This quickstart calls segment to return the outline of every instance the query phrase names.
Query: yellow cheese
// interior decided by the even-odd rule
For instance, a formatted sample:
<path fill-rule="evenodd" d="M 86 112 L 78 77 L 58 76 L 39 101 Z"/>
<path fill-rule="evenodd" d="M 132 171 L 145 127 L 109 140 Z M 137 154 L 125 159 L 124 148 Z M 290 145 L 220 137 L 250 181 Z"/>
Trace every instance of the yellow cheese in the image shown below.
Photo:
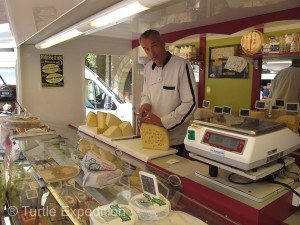
<path fill-rule="evenodd" d="M 250 110 L 250 115 L 248 115 L 252 118 L 261 119 L 265 119 L 266 117 L 265 118 L 266 114 L 265 116 L 266 112 L 264 111 L 260 111 Z"/>
<path fill-rule="evenodd" d="M 105 136 L 111 138 L 115 138 L 122 137 L 122 132 L 120 128 L 118 127 L 120 126 L 114 125 L 110 126 L 103 134 Z"/>
<path fill-rule="evenodd" d="M 168 150 L 170 146 L 169 135 L 168 131 L 165 128 L 161 127 L 151 124 L 143 123 L 141 127 L 141 134 L 142 148 L 148 149 L 163 150 Z"/>
<path fill-rule="evenodd" d="M 281 116 L 286 115 L 286 113 L 285 109 L 272 109 L 272 118 L 273 120 L 276 119 Z"/>
<path fill-rule="evenodd" d="M 98 125 L 97 116 L 94 112 L 90 111 L 87 116 L 86 120 L 86 124 L 91 127 L 97 127 Z"/>
<path fill-rule="evenodd" d="M 103 112 L 97 112 L 98 128 L 98 132 L 101 134 L 107 130 L 108 126 L 106 124 L 106 119 L 107 113 Z"/>
<path fill-rule="evenodd" d="M 82 140 L 81 142 L 80 140 L 79 147 L 79 151 L 84 154 L 86 154 L 87 151 L 91 150 L 91 146 L 90 141 L 86 140 Z"/>
<path fill-rule="evenodd" d="M 106 120 L 105 124 L 109 127 L 116 125 L 114 126 L 118 126 L 120 125 L 122 121 L 117 117 L 113 114 L 109 113 L 108 112 L 106 116 Z"/>
<path fill-rule="evenodd" d="M 130 122 L 128 121 L 123 121 L 119 126 L 122 132 L 122 135 L 125 136 L 133 136 L 133 127 L 132 127 Z"/>
<path fill-rule="evenodd" d="M 297 134 L 299 134 L 300 126 L 300 115 L 283 115 L 279 117 L 275 120 L 275 121 L 283 123 L 291 130 Z"/>

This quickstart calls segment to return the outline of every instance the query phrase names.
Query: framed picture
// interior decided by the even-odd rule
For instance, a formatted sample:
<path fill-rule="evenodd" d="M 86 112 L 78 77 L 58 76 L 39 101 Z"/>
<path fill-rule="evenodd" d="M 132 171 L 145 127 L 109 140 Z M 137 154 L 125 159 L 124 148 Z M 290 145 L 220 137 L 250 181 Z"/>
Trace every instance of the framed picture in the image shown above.
<path fill-rule="evenodd" d="M 240 45 L 232 45 L 228 46 L 216 47 L 211 47 L 209 50 L 209 73 L 208 77 L 211 78 L 248 78 L 248 65 L 245 60 L 244 58 L 238 57 L 241 47 Z M 229 66 L 227 65 L 230 64 Z"/>

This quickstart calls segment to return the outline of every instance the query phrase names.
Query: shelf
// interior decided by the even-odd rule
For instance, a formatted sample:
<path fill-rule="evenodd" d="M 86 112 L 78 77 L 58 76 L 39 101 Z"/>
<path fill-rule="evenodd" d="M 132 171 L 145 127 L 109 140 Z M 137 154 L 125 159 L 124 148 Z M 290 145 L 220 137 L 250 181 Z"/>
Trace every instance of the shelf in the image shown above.
<path fill-rule="evenodd" d="M 270 58 L 286 58 L 291 59 L 296 58 L 300 58 L 300 52 L 282 52 L 278 53 L 271 53 L 263 54 L 259 53 L 255 54 L 240 54 L 240 57 L 257 58 L 265 58 L 263 59 Z"/>

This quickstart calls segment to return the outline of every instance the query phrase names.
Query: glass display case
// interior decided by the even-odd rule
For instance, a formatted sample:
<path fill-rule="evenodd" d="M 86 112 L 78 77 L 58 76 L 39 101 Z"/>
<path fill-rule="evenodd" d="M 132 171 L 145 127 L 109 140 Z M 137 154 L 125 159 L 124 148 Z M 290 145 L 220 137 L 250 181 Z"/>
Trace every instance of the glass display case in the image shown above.
<path fill-rule="evenodd" d="M 142 195 L 143 191 L 140 180 L 139 171 L 154 173 L 147 167 L 147 163 L 138 160 L 107 144 L 94 139 L 74 130 L 64 134 L 55 134 L 20 137 L 10 137 L 14 146 L 18 146 L 20 152 L 18 159 L 9 161 L 6 172 L 8 192 L 7 206 L 10 217 L 13 224 L 78 224 L 82 225 L 93 224 L 101 224 L 99 219 L 92 223 L 90 218 L 95 209 L 107 206 L 132 206 L 132 198 Z M 146 220 L 141 220 L 139 211 L 135 224 L 155 224 L 159 220 L 159 224 L 195 224 L 200 225 L 212 221 L 217 224 L 238 224 L 232 220 L 223 216 L 183 194 L 181 184 L 172 182 L 161 174 L 156 174 L 160 198 L 167 202 L 167 207 L 161 211 L 161 216 L 165 212 L 166 217 Z M 103 171 L 97 170 L 97 163 L 107 170 Z M 105 224 L 112 220 L 112 216 L 105 217 Z M 155 200 L 149 198 L 150 206 L 155 205 Z M 148 214 L 147 209 L 144 213 Z"/>

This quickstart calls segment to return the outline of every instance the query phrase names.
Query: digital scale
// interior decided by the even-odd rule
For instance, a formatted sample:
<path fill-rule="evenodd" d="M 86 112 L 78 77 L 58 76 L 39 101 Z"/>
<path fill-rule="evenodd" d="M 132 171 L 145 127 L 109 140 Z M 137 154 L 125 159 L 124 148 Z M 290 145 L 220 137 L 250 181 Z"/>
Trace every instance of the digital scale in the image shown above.
<path fill-rule="evenodd" d="M 209 122 L 197 120 L 193 121 L 192 125 L 188 127 L 187 134 L 184 141 L 186 150 L 190 152 L 190 157 L 203 162 L 209 165 L 209 172 L 200 173 L 196 171 L 196 175 L 218 184 L 230 189 L 239 189 L 239 187 L 228 187 L 232 184 L 228 184 L 226 176 L 226 182 L 221 181 L 218 177 L 218 169 L 222 169 L 220 174 L 229 174 L 228 172 L 224 173 L 225 170 L 231 173 L 237 174 L 247 179 L 256 180 L 263 178 L 294 162 L 294 158 L 288 157 L 286 155 L 300 148 L 300 137 L 289 129 L 283 124 L 269 120 L 260 119 L 230 115 L 217 115 L 211 118 Z M 290 183 L 294 181 L 289 180 L 285 182 Z M 242 190 L 237 190 L 237 192 L 242 193 Z M 270 196 L 270 192 L 265 194 Z M 256 199 L 253 195 L 251 198 Z"/>

